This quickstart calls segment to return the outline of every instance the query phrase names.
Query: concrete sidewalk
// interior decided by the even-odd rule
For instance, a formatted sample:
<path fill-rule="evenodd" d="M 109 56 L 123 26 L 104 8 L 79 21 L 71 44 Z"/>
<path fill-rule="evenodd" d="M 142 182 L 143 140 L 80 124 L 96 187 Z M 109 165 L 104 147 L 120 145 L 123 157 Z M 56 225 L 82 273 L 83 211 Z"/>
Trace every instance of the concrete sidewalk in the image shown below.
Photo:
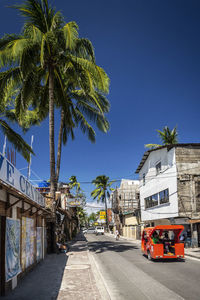
<path fill-rule="evenodd" d="M 200 247 L 196 247 L 198 248 L 185 248 L 185 255 L 187 258 L 187 256 L 195 258 L 200 259 Z M 140 240 L 136 240 L 132 238 L 131 238 L 120 236 L 120 239 L 129 241 L 134 243 L 138 245 L 141 245 L 141 241 Z M 105 234 L 105 235 L 115 238 L 114 234 L 106 233 Z"/>
<path fill-rule="evenodd" d="M 97 269 L 94 261 L 88 249 L 86 240 L 84 236 L 80 233 L 77 237 L 76 241 L 70 246 L 70 250 L 68 254 L 69 259 L 68 260 L 67 265 L 64 271 L 61 285 L 57 300 L 64 300 L 66 299 L 75 300 L 79 299 L 84 300 L 105 300 L 110 298 L 103 283 L 100 275 Z"/>
<path fill-rule="evenodd" d="M 45 259 L 20 281 L 19 285 L 5 297 L 2 297 L 2 300 L 57 300 L 63 300 L 67 299 L 74 300 L 109 300 L 110 298 L 104 285 L 101 276 L 89 251 L 87 246 L 87 242 L 83 234 L 80 233 L 74 241 L 69 244 L 69 252 L 65 253 L 47 255 Z"/>

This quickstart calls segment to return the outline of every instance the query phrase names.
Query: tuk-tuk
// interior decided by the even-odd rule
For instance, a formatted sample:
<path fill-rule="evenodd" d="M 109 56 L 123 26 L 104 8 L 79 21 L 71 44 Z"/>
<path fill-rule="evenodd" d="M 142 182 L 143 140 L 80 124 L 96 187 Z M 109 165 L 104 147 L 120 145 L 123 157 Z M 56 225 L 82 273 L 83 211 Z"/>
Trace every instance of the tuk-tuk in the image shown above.
<path fill-rule="evenodd" d="M 161 225 L 159 226 L 144 228 L 142 235 L 141 245 L 141 249 L 142 251 L 150 260 L 155 259 L 164 259 L 179 258 L 183 259 L 184 257 L 184 243 L 179 240 L 181 233 L 184 229 L 184 226 L 180 225 Z"/>

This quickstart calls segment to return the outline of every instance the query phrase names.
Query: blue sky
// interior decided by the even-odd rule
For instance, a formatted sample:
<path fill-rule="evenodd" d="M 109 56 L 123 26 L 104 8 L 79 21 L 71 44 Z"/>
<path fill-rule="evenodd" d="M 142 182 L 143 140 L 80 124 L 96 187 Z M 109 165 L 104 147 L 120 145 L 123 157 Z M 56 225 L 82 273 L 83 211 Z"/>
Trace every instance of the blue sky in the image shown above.
<path fill-rule="evenodd" d="M 89 182 L 98 175 L 105 174 L 112 179 L 128 178 L 133 179 L 137 178 L 135 171 L 145 150 L 144 143 L 160 143 L 155 129 L 161 129 L 166 125 L 172 128 L 177 125 L 180 143 L 199 142 L 200 80 L 200 1 L 168 0 L 125 0 L 103 0 L 99 1 L 89 0 L 66 1 L 54 0 L 54 4 L 58 10 L 62 11 L 66 21 L 76 21 L 79 26 L 80 37 L 88 37 L 94 45 L 97 63 L 105 69 L 111 80 L 110 91 L 108 98 L 111 104 L 111 110 L 108 116 L 111 126 L 109 133 L 105 135 L 97 131 L 96 144 L 91 143 L 77 129 L 75 142 L 69 141 L 62 153 L 60 180 L 65 181 L 72 175 L 76 175 L 78 180 L 82 182 Z M 30 141 L 31 134 L 34 134 L 34 150 L 36 155 L 32 161 L 32 168 L 40 178 L 49 179 L 49 173 L 48 119 L 38 127 L 32 128 L 25 136 L 26 141 Z M 19 33 L 23 24 L 23 20 L 14 9 L 5 8 L 7 4 L 21 2 L 0 0 L 0 35 L 7 33 Z M 26 167 L 26 163 L 18 154 L 17 163 L 17 169 Z M 84 183 L 82 186 L 88 197 L 92 186 Z M 56 135 L 59 127 L 59 115 L 56 114 Z M 3 136 L 0 134 L 0 151 L 2 151 L 2 144 Z"/>

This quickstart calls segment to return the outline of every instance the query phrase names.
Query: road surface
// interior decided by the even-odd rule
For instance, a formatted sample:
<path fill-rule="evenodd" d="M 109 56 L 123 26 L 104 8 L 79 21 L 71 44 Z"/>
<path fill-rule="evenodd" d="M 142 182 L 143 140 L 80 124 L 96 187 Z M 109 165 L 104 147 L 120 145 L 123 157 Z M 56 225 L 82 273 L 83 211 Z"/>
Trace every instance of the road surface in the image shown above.
<path fill-rule="evenodd" d="M 150 299 L 155 300 L 174 300 L 178 299 L 199 300 L 200 298 L 200 260 L 186 259 L 185 262 L 181 261 L 148 261 L 147 258 L 142 255 L 139 245 L 123 240 L 116 241 L 113 237 L 102 235 L 104 236 L 97 236 L 93 234 L 87 234 L 88 246 L 91 253 L 102 276 L 105 285 L 110 295 L 113 300 L 133 299 L 144 300 Z"/>

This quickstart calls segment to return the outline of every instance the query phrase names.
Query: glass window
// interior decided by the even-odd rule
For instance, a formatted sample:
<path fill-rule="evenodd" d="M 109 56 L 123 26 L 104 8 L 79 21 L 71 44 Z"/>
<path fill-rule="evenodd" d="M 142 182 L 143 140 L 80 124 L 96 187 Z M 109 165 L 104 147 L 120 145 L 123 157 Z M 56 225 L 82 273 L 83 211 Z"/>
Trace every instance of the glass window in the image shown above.
<path fill-rule="evenodd" d="M 156 175 L 160 174 L 161 170 L 161 162 L 160 162 L 156 164 Z"/>
<path fill-rule="evenodd" d="M 145 174 L 143 174 L 143 187 L 145 184 Z"/>
<path fill-rule="evenodd" d="M 153 196 L 152 194 L 152 206 L 154 206 L 158 205 L 158 194 L 154 194 Z"/>
<path fill-rule="evenodd" d="M 146 198 L 145 199 L 145 208 L 150 208 L 158 205 L 158 194 L 157 194 L 150 196 Z"/>
<path fill-rule="evenodd" d="M 159 193 L 159 196 L 160 204 L 167 203 L 169 202 L 169 189 L 166 189 L 164 190 Z"/>

